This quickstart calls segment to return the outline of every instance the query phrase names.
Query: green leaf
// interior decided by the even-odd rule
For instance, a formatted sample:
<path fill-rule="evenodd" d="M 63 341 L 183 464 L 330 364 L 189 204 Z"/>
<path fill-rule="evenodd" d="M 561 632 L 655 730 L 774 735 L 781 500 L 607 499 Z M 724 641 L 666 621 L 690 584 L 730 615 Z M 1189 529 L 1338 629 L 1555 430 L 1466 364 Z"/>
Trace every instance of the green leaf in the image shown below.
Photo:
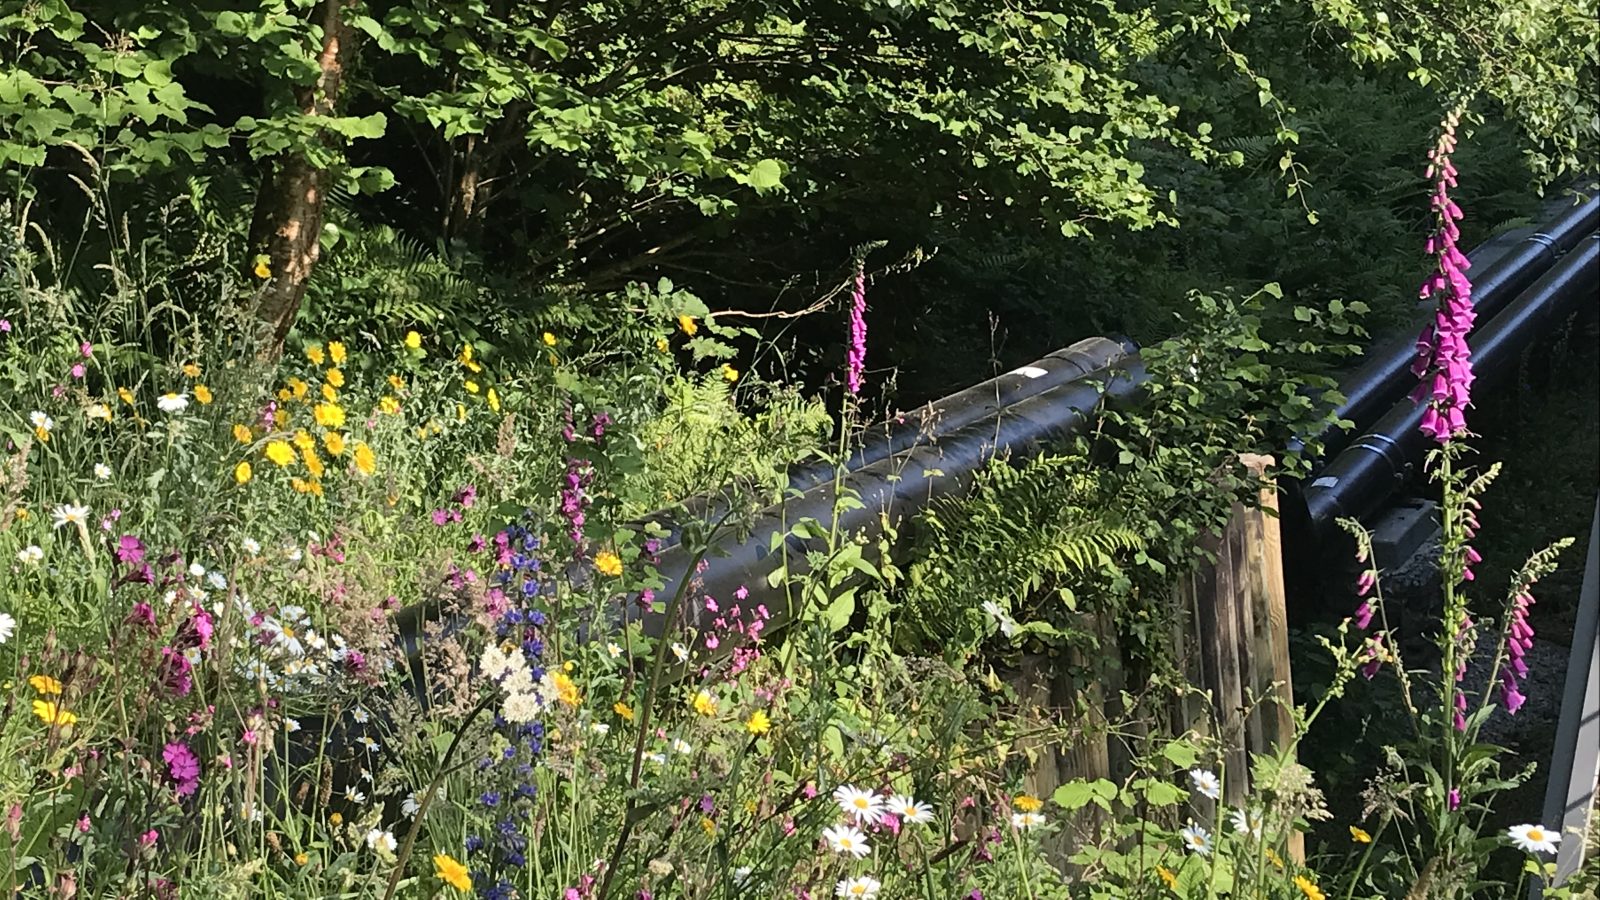
<path fill-rule="evenodd" d="M 771 159 L 763 159 L 754 165 L 747 176 L 747 183 L 759 192 L 763 192 L 781 187 L 783 168 L 778 161 Z"/>

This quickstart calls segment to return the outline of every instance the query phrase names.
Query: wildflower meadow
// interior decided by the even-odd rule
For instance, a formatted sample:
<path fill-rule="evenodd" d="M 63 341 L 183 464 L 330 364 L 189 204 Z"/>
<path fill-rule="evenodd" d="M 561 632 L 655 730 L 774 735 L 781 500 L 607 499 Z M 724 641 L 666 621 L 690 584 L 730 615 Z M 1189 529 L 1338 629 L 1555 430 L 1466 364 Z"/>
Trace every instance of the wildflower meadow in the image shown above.
<path fill-rule="evenodd" d="M 1552 533 L 1502 590 L 1475 581 L 1497 465 L 1474 457 L 1472 218 L 1517 190 L 1471 192 L 1475 160 L 1520 159 L 1542 187 L 1589 174 L 1584 114 L 1562 85 L 1595 67 L 1595 34 L 1567 27 L 1593 4 L 1231 4 L 1021 9 L 971 2 L 579 4 L 343 0 L 138 4 L 0 0 L 8 60 L 0 95 L 0 893 L 23 898 L 276 898 L 572 900 L 1229 898 L 1319 900 L 1594 896 L 1600 871 L 1552 884 L 1561 823 L 1500 819 L 1534 774 L 1489 738 L 1528 701 L 1536 600 L 1574 540 Z M 1175 726 L 1168 707 L 1211 699 L 1172 652 L 1174 583 L 1204 561 L 1199 544 L 1267 485 L 1238 455 L 1277 454 L 1269 479 L 1304 476 L 1311 460 L 1290 445 L 1335 421 L 1335 378 L 1426 269 L 1419 296 L 1431 309 L 1412 372 L 1430 446 L 1426 491 L 1440 502 L 1439 609 L 1403 634 L 1365 525 L 1345 519 L 1357 573 L 1341 608 L 1304 628 L 1319 677 L 1277 687 L 1289 730 L 1271 752 L 1245 753 L 1221 721 Z M 873 502 L 848 487 L 853 454 L 912 416 L 895 410 L 902 364 L 909 408 L 1001 356 L 995 285 L 1014 277 L 1042 286 L 1007 326 L 1052 342 L 1055 293 L 1161 294 L 1137 390 L 1092 407 L 1067 439 L 987 461 L 936 504 L 856 531 L 838 523 Z M 1258 225 L 1273 240 L 1332 227 L 1371 256 L 1399 299 L 1332 300 L 1319 275 L 1259 273 L 1228 235 Z M 1315 145 L 1352 138 L 1293 106 L 1338 79 L 1397 101 L 1329 101 L 1329 117 L 1405 113 L 1382 147 L 1404 188 L 1315 184 L 1337 168 Z M 1305 746 L 1363 690 L 1395 698 L 1389 729 L 1348 737 L 1361 802 L 1332 795 Z M 750 535 L 802 464 L 827 471 L 808 510 L 759 547 Z M 1087 733 L 1117 749 L 1116 778 L 1057 777 L 1050 760 L 1085 745 Z M 1132 301 L 1075 309 L 1073 327 L 1134 328 Z M 704 575 L 730 552 L 756 556 L 748 582 L 711 590 Z M 1335 35 L 1308 63 L 1277 59 L 1284 35 Z M 1322 251 L 1309 239 L 1260 251 L 1287 270 Z M 1039 703 L 1026 679 L 1037 670 L 1076 699 Z M 1340 290 L 1369 276 L 1336 261 Z M 1077 247 L 1076 276 L 1050 260 Z"/>

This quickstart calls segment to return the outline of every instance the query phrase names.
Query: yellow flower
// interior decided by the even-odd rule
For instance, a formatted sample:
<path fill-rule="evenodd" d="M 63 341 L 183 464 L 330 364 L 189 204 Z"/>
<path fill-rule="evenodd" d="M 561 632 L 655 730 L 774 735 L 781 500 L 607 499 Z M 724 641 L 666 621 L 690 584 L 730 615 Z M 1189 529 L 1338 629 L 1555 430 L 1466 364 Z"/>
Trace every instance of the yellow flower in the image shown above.
<path fill-rule="evenodd" d="M 623 571 L 623 566 L 619 557 L 614 553 L 608 550 L 601 550 L 595 556 L 594 561 L 596 569 L 605 575 L 612 577 L 620 576 Z"/>
<path fill-rule="evenodd" d="M 86 416 L 92 420 L 110 421 L 113 416 L 111 408 L 103 403 L 93 403 L 85 411 Z"/>
<path fill-rule="evenodd" d="M 42 427 L 35 427 L 34 432 L 36 439 L 43 443 L 48 443 L 50 439 L 49 430 L 41 426 Z"/>
<path fill-rule="evenodd" d="M 459 891 L 466 892 L 472 890 L 472 883 L 467 867 L 446 854 L 438 854 L 433 857 L 436 877 L 448 884 Z"/>
<path fill-rule="evenodd" d="M 1349 827 L 1352 840 L 1357 843 L 1371 843 L 1372 839 L 1371 835 L 1359 827 L 1353 825 Z"/>
<path fill-rule="evenodd" d="M 394 390 L 398 392 L 405 390 L 405 381 L 395 374 L 391 374 L 387 376 L 387 381 Z"/>
<path fill-rule="evenodd" d="M 715 716 L 718 708 L 716 699 L 708 690 L 700 689 L 691 700 L 691 706 L 697 714 L 707 717 Z"/>
<path fill-rule="evenodd" d="M 337 432 L 329 432 L 323 435 L 323 442 L 325 447 L 332 456 L 339 456 L 343 454 L 346 448 L 345 439 L 343 435 Z"/>
<path fill-rule="evenodd" d="M 295 447 L 303 451 L 307 449 L 314 448 L 316 444 L 315 438 L 309 432 L 304 429 L 299 429 L 291 439 Z"/>
<path fill-rule="evenodd" d="M 78 719 L 75 714 L 59 707 L 54 701 L 33 700 L 32 709 L 35 715 L 43 722 L 48 725 L 66 726 L 74 724 Z"/>
<path fill-rule="evenodd" d="M 469 393 L 476 394 L 480 392 L 481 388 L 477 382 L 469 379 L 464 382 L 464 387 Z"/>
<path fill-rule="evenodd" d="M 335 402 L 338 398 L 337 392 L 333 385 L 329 384 L 322 384 L 320 390 L 321 395 L 327 402 Z"/>
<path fill-rule="evenodd" d="M 474 349 L 471 343 L 469 342 L 464 344 L 459 355 L 459 359 L 463 364 L 472 362 L 474 358 Z"/>
<path fill-rule="evenodd" d="M 331 814 L 329 819 L 330 823 L 336 826 L 343 824 L 343 815 L 336 811 Z"/>
<path fill-rule="evenodd" d="M 736 381 L 740 376 L 739 371 L 730 365 L 725 364 L 722 368 L 722 375 L 727 381 L 732 382 Z"/>
<path fill-rule="evenodd" d="M 287 389 L 279 389 L 276 393 L 277 399 L 281 402 L 288 402 L 291 398 L 291 392 Z"/>
<path fill-rule="evenodd" d="M 205 384 L 198 384 L 194 386 L 193 392 L 196 399 L 200 404 L 205 405 L 211 403 L 214 397 L 210 389 Z"/>
<path fill-rule="evenodd" d="M 187 363 L 182 368 L 183 375 L 192 379 L 200 377 L 201 369 L 196 363 Z"/>
<path fill-rule="evenodd" d="M 404 342 L 405 346 L 412 350 L 420 349 L 422 341 L 421 335 L 413 329 L 405 334 Z"/>
<path fill-rule="evenodd" d="M 134 396 L 131 390 L 125 387 L 118 387 L 116 392 L 120 400 L 127 404 L 132 405 L 134 402 Z"/>
<path fill-rule="evenodd" d="M 634 711 L 625 703 L 619 701 L 614 704 L 613 709 L 617 715 L 626 721 L 631 722 L 634 720 Z"/>
<path fill-rule="evenodd" d="M 305 399 L 309 390 L 309 384 L 303 380 L 296 377 L 292 377 L 287 381 L 294 399 L 301 400 Z"/>
<path fill-rule="evenodd" d="M 281 440 L 275 440 L 268 443 L 265 449 L 266 458 L 280 467 L 287 467 L 293 464 L 296 458 L 295 449 L 288 443 Z"/>
<path fill-rule="evenodd" d="M 236 466 L 233 473 L 236 483 L 243 485 L 250 481 L 252 477 L 252 469 L 251 464 L 247 461 L 241 461 Z"/>
<path fill-rule="evenodd" d="M 386 395 L 380 399 L 379 406 L 380 411 L 386 414 L 395 415 L 400 412 L 400 405 L 397 399 L 392 396 Z"/>
<path fill-rule="evenodd" d="M 306 494 L 312 493 L 313 489 L 313 483 L 296 476 L 291 479 L 291 486 L 297 493 Z"/>
<path fill-rule="evenodd" d="M 704 833 L 709 836 L 714 835 L 717 827 L 715 821 L 709 817 L 702 816 L 700 820 L 700 825 Z"/>
<path fill-rule="evenodd" d="M 574 707 L 578 706 L 581 700 L 576 683 L 564 672 L 555 672 L 552 677 L 557 693 L 558 699 L 566 705 Z"/>
<path fill-rule="evenodd" d="M 501 408 L 501 403 L 498 395 L 493 387 L 487 390 L 486 399 L 492 411 L 499 412 Z"/>
<path fill-rule="evenodd" d="M 458 403 L 456 406 L 456 417 L 458 422 L 464 422 L 467 417 L 466 407 L 462 404 Z"/>
<path fill-rule="evenodd" d="M 542 341 L 548 346 L 554 347 L 557 343 L 557 337 L 552 333 L 547 331 L 542 334 Z"/>
<path fill-rule="evenodd" d="M 353 457 L 356 468 L 361 474 L 369 476 L 374 473 L 376 466 L 375 454 L 365 442 L 357 442 L 354 448 Z"/>
<path fill-rule="evenodd" d="M 253 438 L 252 432 L 249 426 L 235 423 L 232 427 L 232 434 L 235 440 L 244 445 L 250 444 Z"/>
<path fill-rule="evenodd" d="M 323 474 L 325 470 L 324 465 L 315 451 L 314 447 L 302 447 L 301 454 L 304 462 L 310 474 L 315 478 L 320 478 Z"/>
<path fill-rule="evenodd" d="M 308 359 L 315 365 L 320 366 L 324 364 L 326 358 L 322 345 L 314 343 L 306 346 L 304 352 Z"/>
<path fill-rule="evenodd" d="M 271 258 L 265 254 L 257 255 L 254 262 L 253 272 L 255 276 L 263 280 L 271 277 L 272 273 L 269 263 Z"/>
<path fill-rule="evenodd" d="M 330 402 L 328 403 L 318 403 L 314 408 L 314 419 L 320 425 L 326 428 L 339 428 L 345 425 L 345 412 L 338 404 Z"/>
<path fill-rule="evenodd" d="M 337 368 L 329 368 L 325 374 L 326 382 L 336 388 L 345 386 L 345 378 L 341 370 Z"/>
<path fill-rule="evenodd" d="M 1040 799 L 1031 795 L 1024 794 L 1014 798 L 1013 804 L 1018 811 L 1029 813 L 1036 812 L 1042 809 L 1043 804 Z"/>
<path fill-rule="evenodd" d="M 692 336 L 698 331 L 698 325 L 694 317 L 686 314 L 680 314 L 677 318 L 679 326 L 685 334 Z"/>
<path fill-rule="evenodd" d="M 46 695 L 59 695 L 62 691 L 62 686 L 58 680 L 50 676 L 41 674 L 32 676 L 28 679 L 28 684 L 38 693 Z"/>
<path fill-rule="evenodd" d="M 759 709 L 752 712 L 744 724 L 745 731 L 753 735 L 764 735 L 770 730 L 771 724 L 770 718 L 764 710 Z"/>
<path fill-rule="evenodd" d="M 1175 874 L 1167 868 L 1157 865 L 1156 870 L 1157 874 L 1168 888 L 1173 890 L 1177 890 L 1178 882 Z"/>
<path fill-rule="evenodd" d="M 286 410 L 282 409 L 278 409 L 273 412 L 273 421 L 276 428 L 281 429 L 286 428 L 288 421 L 288 414 Z"/>
<path fill-rule="evenodd" d="M 1285 866 L 1281 857 L 1271 846 L 1264 849 L 1264 855 L 1272 865 L 1281 870 Z"/>
<path fill-rule="evenodd" d="M 668 352 L 670 344 L 666 338 L 657 338 L 655 343 L 656 349 L 660 352 Z"/>
<path fill-rule="evenodd" d="M 1294 876 L 1294 883 L 1308 900 L 1326 900 L 1326 896 L 1315 883 L 1311 881 L 1308 877 L 1302 874 Z"/>
<path fill-rule="evenodd" d="M 305 852 L 300 852 L 294 855 L 294 860 L 297 866 L 306 866 L 309 861 L 309 857 Z"/>
<path fill-rule="evenodd" d="M 347 350 L 345 345 L 339 341 L 333 341 L 329 343 L 327 348 L 330 359 L 336 365 L 343 365 L 347 359 Z"/>
<path fill-rule="evenodd" d="M 25 508 L 19 507 L 14 511 L 14 516 L 17 521 L 24 521 L 28 519 L 31 513 Z"/>

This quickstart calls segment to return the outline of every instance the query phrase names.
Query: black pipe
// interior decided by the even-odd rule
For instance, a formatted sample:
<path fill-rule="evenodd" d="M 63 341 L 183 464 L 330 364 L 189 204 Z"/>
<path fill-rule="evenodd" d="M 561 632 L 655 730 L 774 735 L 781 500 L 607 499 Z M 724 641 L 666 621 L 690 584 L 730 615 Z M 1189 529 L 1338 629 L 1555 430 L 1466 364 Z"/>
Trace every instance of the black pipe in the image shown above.
<path fill-rule="evenodd" d="M 955 431 L 980 422 L 993 422 L 1004 408 L 1051 389 L 1083 379 L 1137 353 L 1137 344 L 1125 337 L 1091 337 L 1051 353 L 1031 363 L 929 403 L 912 412 L 902 414 L 871 429 L 862 444 L 844 463 L 843 470 L 850 473 L 919 445 L 932 443 Z M 732 507 L 728 494 L 708 494 L 688 499 L 681 510 L 662 510 L 638 520 L 638 526 L 652 523 L 666 533 L 659 538 L 662 549 L 680 544 L 683 520 L 706 522 L 718 520 Z M 832 461 L 820 460 L 788 468 L 788 490 L 803 492 L 834 479 L 837 468 Z"/>
<path fill-rule="evenodd" d="M 1473 303 L 1478 312 L 1479 328 L 1515 299 L 1587 235 L 1600 227 L 1600 197 L 1594 197 L 1569 209 L 1478 272 L 1468 274 L 1473 284 Z M 1413 386 L 1407 372 L 1415 356 L 1414 335 L 1408 331 L 1369 347 L 1360 366 L 1340 379 L 1340 390 L 1346 400 L 1334 411 L 1337 418 L 1353 421 L 1357 429 L 1364 428 L 1402 397 Z M 1325 459 L 1342 449 L 1354 435 L 1332 425 L 1317 435 Z M 1301 442 L 1294 442 L 1292 449 L 1300 450 Z M 1469 255 L 1478 255 L 1482 246 Z"/>
<path fill-rule="evenodd" d="M 1301 517 L 1311 546 L 1319 545 L 1335 532 L 1338 517 L 1364 518 L 1377 511 L 1421 460 L 1430 441 L 1419 429 L 1425 407 L 1404 396 L 1370 429 L 1323 468 L 1301 491 Z M 1555 266 L 1538 279 L 1510 306 L 1473 334 L 1471 345 L 1475 381 L 1472 389 L 1478 398 L 1485 398 L 1506 383 L 1515 373 L 1517 357 L 1556 329 L 1564 319 L 1588 305 L 1593 308 L 1600 283 L 1600 234 L 1590 234 Z M 1416 385 L 1416 379 L 1408 375 L 1395 379 L 1407 392 Z"/>
<path fill-rule="evenodd" d="M 943 436 L 937 443 L 913 445 L 843 476 L 842 492 L 857 497 L 861 504 L 844 510 L 834 522 L 837 492 L 831 480 L 760 512 L 746 532 L 714 539 L 683 605 L 683 621 L 702 632 L 716 615 L 707 611 L 704 597 L 714 597 L 724 609 L 737 602 L 747 611 L 764 604 L 772 617 L 765 625 L 769 632 L 787 624 L 792 617 L 783 588 L 769 585 L 768 576 L 786 562 L 792 576 L 808 572 L 807 552 L 824 547 L 823 538 L 806 540 L 789 532 L 796 523 L 809 518 L 826 530 L 865 538 L 861 556 L 869 562 L 880 562 L 877 540 L 885 524 L 896 525 L 916 514 L 938 496 L 955 496 L 969 487 L 983 465 L 997 455 L 1026 456 L 1081 429 L 1099 404 L 1131 398 L 1147 379 L 1138 355 L 1125 355 L 1113 365 L 996 410 L 992 418 L 980 419 Z M 657 567 L 666 582 L 658 591 L 655 610 L 629 609 L 623 614 L 630 620 L 641 620 L 646 634 L 657 638 L 672 631 L 662 611 L 694 564 L 694 554 L 682 546 L 664 552 Z M 740 587 L 749 593 L 744 600 L 734 600 Z"/>

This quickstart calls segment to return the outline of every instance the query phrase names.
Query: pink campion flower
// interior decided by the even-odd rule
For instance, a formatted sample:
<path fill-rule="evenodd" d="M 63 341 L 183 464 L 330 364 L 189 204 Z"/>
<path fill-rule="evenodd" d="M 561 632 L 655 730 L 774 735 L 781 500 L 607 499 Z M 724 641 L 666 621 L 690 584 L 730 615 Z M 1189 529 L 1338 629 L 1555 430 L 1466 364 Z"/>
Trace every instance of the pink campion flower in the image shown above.
<path fill-rule="evenodd" d="M 0 318 L 0 333 L 10 333 L 13 328 L 12 323 L 6 319 Z"/>
<path fill-rule="evenodd" d="M 148 848 L 152 847 L 158 842 L 160 835 L 159 831 L 154 828 L 138 836 L 138 842 L 142 848 Z"/>
<path fill-rule="evenodd" d="M 85 341 L 80 343 L 79 349 L 81 354 L 84 358 L 91 358 L 93 351 L 93 344 L 87 341 Z"/>
<path fill-rule="evenodd" d="M 1450 811 L 1455 811 L 1461 806 L 1461 798 L 1459 788 L 1452 788 L 1448 793 L 1447 802 L 1447 806 Z"/>
<path fill-rule="evenodd" d="M 160 669 L 161 675 L 161 682 L 177 696 L 187 696 L 193 688 L 192 673 L 192 664 L 183 652 L 168 646 L 161 649 L 162 660 Z"/>
<path fill-rule="evenodd" d="M 86 834 L 91 830 L 92 825 L 90 815 L 86 812 L 82 813 L 76 824 L 76 828 L 79 833 Z"/>
<path fill-rule="evenodd" d="M 72 366 L 70 373 L 74 379 L 83 379 L 86 374 L 86 368 L 83 364 L 79 363 Z"/>
<path fill-rule="evenodd" d="M 852 395 L 858 395 L 863 384 L 863 378 L 866 350 L 866 337 L 867 329 L 864 316 L 866 306 L 865 295 L 865 278 L 863 264 L 858 261 L 855 274 L 850 315 L 850 345 L 847 351 L 847 363 L 846 382 L 848 392 Z"/>
<path fill-rule="evenodd" d="M 189 796 L 197 790 L 201 771 L 201 766 L 198 759 L 187 745 L 181 742 L 170 742 L 163 747 L 163 758 L 167 765 L 169 776 L 175 784 L 178 796 Z"/>

